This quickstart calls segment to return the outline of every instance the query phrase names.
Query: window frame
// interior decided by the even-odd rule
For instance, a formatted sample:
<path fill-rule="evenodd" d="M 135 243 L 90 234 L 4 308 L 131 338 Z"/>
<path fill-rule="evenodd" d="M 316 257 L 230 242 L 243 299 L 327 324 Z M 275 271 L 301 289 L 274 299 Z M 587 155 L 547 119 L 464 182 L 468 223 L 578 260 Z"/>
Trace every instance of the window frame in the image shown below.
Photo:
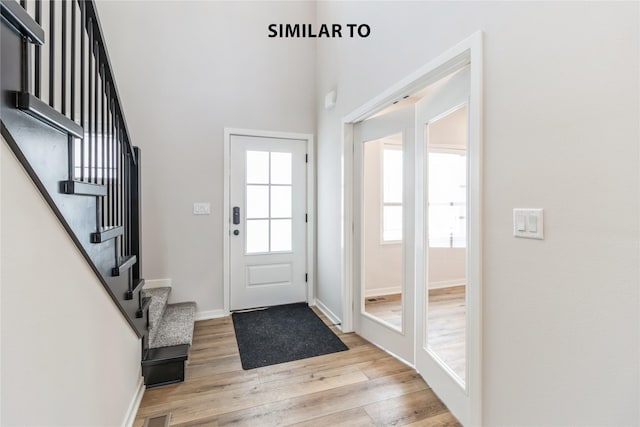
<path fill-rule="evenodd" d="M 380 226 L 379 235 L 380 245 L 399 245 L 403 244 L 405 227 L 404 226 L 404 156 L 403 154 L 402 185 L 402 195 L 400 203 L 395 202 L 385 203 L 384 198 L 384 153 L 385 149 L 394 150 L 404 153 L 402 140 L 401 142 L 384 140 L 379 143 L 379 150 L 380 190 L 379 208 L 380 212 Z M 398 206 L 402 208 L 402 218 L 403 222 L 401 232 L 403 237 L 399 240 L 384 240 L 384 210 L 385 206 Z"/>

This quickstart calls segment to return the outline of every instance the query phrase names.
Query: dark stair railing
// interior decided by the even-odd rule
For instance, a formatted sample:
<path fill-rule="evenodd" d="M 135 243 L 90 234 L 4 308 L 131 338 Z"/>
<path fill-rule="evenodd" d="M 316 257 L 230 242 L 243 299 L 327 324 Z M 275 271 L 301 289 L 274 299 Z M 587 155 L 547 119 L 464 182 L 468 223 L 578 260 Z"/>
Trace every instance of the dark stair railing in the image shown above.
<path fill-rule="evenodd" d="M 2 134 L 134 331 L 142 338 L 143 354 L 147 349 L 148 311 L 149 300 L 142 298 L 140 235 L 140 150 L 132 145 L 94 1 L 90 0 L 0 0 L 2 20 L 1 31 L 1 87 L 2 95 L 0 115 Z"/>

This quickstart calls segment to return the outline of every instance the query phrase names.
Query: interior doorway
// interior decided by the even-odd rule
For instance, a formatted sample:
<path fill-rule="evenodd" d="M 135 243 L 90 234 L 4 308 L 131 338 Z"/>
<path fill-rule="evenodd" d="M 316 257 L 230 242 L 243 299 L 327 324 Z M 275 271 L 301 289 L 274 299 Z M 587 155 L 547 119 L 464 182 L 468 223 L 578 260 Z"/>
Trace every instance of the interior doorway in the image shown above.
<path fill-rule="evenodd" d="M 355 330 L 361 334 L 370 320 L 386 329 L 369 329 L 367 339 L 396 355 L 406 350 L 406 341 L 391 341 L 388 330 L 404 333 L 412 343 L 413 354 L 401 358 L 413 365 L 462 424 L 480 424 L 481 312 L 481 143 L 481 34 L 477 33 L 442 54 L 422 68 L 344 118 L 344 209 L 345 225 L 344 279 L 345 283 L 343 331 Z M 413 122 L 415 141 L 409 145 L 403 139 L 402 150 L 412 151 L 411 182 L 406 182 L 407 172 L 403 171 L 403 197 L 401 201 L 388 200 L 388 211 L 403 206 L 403 219 L 407 221 L 407 209 L 411 209 L 413 219 L 403 224 L 402 261 L 406 266 L 408 252 L 413 259 L 413 279 L 403 279 L 402 293 L 392 292 L 392 287 L 374 286 L 367 278 L 367 258 L 371 258 L 371 251 L 367 246 L 367 212 L 364 197 L 367 182 L 384 181 L 384 172 L 370 172 L 367 180 L 367 151 L 378 152 L 386 144 L 390 150 L 395 134 L 391 132 L 368 139 L 361 136 L 367 121 L 383 118 L 407 106 L 414 108 Z M 378 194 L 381 213 L 385 206 L 384 194 Z M 415 317 L 407 323 L 408 308 Z M 381 294 L 383 298 L 379 310 L 376 304 Z M 394 265 L 390 256 L 385 265 Z M 408 235 L 414 240 L 410 245 L 406 240 Z M 401 168 L 407 168 L 405 156 Z M 384 233 L 384 218 L 380 222 Z"/>

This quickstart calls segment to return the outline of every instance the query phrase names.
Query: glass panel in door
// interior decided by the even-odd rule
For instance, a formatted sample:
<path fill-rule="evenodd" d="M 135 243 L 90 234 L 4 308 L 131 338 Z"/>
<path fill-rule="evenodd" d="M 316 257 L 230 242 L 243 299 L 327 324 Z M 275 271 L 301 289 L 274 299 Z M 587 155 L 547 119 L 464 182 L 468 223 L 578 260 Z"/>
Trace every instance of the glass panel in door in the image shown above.
<path fill-rule="evenodd" d="M 363 143 L 362 213 L 363 217 L 362 250 L 362 292 L 364 313 L 394 329 L 402 332 L 403 318 L 403 271 L 404 267 L 403 256 L 403 158 L 402 135 L 398 134 Z"/>
<path fill-rule="evenodd" d="M 466 290 L 467 194 L 467 158 L 466 154 L 467 112 L 466 105 L 427 124 L 427 128 L 428 220 L 428 240 L 427 261 L 428 269 L 427 350 L 444 365 L 457 380 L 464 385 L 466 376 Z"/>

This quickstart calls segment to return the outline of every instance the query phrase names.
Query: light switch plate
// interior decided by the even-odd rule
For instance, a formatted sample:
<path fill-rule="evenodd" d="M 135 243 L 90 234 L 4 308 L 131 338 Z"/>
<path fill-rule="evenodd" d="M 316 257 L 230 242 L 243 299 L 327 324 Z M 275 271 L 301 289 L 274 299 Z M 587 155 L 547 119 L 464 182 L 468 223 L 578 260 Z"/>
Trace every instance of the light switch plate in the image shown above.
<path fill-rule="evenodd" d="M 543 230 L 543 209 L 533 209 L 513 208 L 513 235 L 516 237 L 536 239 L 544 239 Z"/>
<path fill-rule="evenodd" d="M 193 205 L 193 214 L 196 215 L 208 215 L 211 213 L 210 210 L 210 203 L 208 202 L 195 202 Z"/>

